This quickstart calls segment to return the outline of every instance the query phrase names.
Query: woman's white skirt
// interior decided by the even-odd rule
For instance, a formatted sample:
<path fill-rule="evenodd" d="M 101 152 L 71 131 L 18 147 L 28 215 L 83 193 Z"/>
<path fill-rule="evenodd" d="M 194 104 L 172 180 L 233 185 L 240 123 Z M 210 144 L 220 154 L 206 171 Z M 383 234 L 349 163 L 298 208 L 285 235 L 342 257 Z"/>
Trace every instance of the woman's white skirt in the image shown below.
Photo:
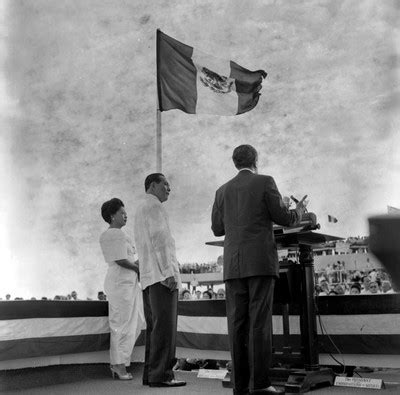
<path fill-rule="evenodd" d="M 142 291 L 139 284 L 137 274 L 131 270 L 122 267 L 114 263 L 109 265 L 109 267 L 105 280 L 104 287 L 109 306 L 110 346 L 110 361 L 111 365 L 120 364 L 130 365 L 132 351 L 135 343 L 142 330 L 145 326 L 145 322 L 143 310 L 143 306 Z"/>

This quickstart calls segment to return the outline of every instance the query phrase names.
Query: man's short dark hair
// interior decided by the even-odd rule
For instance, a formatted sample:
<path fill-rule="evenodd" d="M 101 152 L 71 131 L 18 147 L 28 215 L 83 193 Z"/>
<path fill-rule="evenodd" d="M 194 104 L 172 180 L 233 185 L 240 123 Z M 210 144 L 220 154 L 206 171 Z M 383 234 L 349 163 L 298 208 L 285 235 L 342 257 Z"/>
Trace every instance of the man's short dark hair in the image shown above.
<path fill-rule="evenodd" d="M 250 145 L 240 145 L 234 149 L 232 157 L 234 164 L 237 169 L 246 168 L 251 168 L 256 167 L 257 160 L 258 156 L 256 149 Z"/>
<path fill-rule="evenodd" d="M 162 181 L 162 177 L 165 178 L 165 176 L 161 173 L 152 173 L 146 177 L 144 185 L 145 185 L 145 191 L 147 192 L 152 182 L 160 183 Z"/>
<path fill-rule="evenodd" d="M 97 294 L 97 296 L 98 300 L 102 300 L 105 295 L 103 291 L 99 291 Z"/>
<path fill-rule="evenodd" d="M 111 216 L 117 213 L 120 208 L 125 206 L 124 205 L 123 203 L 120 199 L 116 198 L 112 198 L 104 203 L 103 204 L 101 208 L 101 214 L 103 218 L 106 222 L 110 224 L 111 222 Z"/>

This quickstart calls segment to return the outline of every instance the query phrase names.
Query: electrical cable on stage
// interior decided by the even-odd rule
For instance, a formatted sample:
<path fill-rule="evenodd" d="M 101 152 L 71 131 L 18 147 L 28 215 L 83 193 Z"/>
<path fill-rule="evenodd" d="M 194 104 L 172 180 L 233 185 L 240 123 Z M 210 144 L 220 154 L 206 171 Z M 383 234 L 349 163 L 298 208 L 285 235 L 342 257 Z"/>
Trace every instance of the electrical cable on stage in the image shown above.
<path fill-rule="evenodd" d="M 322 322 L 322 319 L 320 313 L 318 309 L 318 306 L 316 302 L 318 298 L 318 296 L 316 296 L 315 301 L 315 310 L 317 315 L 321 330 L 321 334 L 325 334 L 328 338 L 334 347 L 338 352 L 338 354 L 342 356 L 343 362 L 344 363 L 340 362 L 337 358 L 335 358 L 331 352 L 327 352 L 333 360 L 341 366 L 343 367 L 343 371 L 342 374 L 344 374 L 346 369 L 345 361 L 342 353 L 328 333 Z"/>

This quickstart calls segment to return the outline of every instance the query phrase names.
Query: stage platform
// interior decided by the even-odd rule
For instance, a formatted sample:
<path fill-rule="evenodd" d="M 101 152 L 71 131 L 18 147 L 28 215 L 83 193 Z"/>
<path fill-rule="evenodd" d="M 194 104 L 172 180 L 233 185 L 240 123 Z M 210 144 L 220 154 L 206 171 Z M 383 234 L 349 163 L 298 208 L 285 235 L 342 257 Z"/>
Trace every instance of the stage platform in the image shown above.
<path fill-rule="evenodd" d="M 0 372 L 0 393 L 5 394 L 22 394 L 37 395 L 47 394 L 51 395 L 84 394 L 108 395 L 131 394 L 170 394 L 179 395 L 202 394 L 232 394 L 232 390 L 223 387 L 220 379 L 203 379 L 197 377 L 197 371 L 186 372 L 181 370 L 176 372 L 176 378 L 187 381 L 187 386 L 173 389 L 143 387 L 141 380 L 143 363 L 133 363 L 130 370 L 135 378 L 131 381 L 124 381 L 112 380 L 107 364 L 74 365 L 54 366 L 4 371 Z M 335 387 L 336 386 L 314 389 L 308 393 L 317 395 L 332 394 L 361 394 L 373 394 L 377 395 L 382 392 L 386 394 L 400 394 L 400 369 L 375 369 L 373 373 L 361 373 L 361 377 L 383 379 L 387 388 L 381 390 Z"/>

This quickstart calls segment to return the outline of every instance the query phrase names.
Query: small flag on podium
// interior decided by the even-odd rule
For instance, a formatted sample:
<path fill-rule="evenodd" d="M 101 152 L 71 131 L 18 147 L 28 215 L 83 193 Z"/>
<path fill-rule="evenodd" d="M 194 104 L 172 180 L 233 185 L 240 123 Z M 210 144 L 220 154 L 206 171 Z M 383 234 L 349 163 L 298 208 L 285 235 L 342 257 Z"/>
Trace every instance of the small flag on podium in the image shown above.
<path fill-rule="evenodd" d="M 338 221 L 339 220 L 335 217 L 331 215 L 328 215 L 328 222 L 337 223 Z"/>
<path fill-rule="evenodd" d="M 388 214 L 400 214 L 400 209 L 398 208 L 393 207 L 391 206 L 387 206 L 387 210 Z"/>

